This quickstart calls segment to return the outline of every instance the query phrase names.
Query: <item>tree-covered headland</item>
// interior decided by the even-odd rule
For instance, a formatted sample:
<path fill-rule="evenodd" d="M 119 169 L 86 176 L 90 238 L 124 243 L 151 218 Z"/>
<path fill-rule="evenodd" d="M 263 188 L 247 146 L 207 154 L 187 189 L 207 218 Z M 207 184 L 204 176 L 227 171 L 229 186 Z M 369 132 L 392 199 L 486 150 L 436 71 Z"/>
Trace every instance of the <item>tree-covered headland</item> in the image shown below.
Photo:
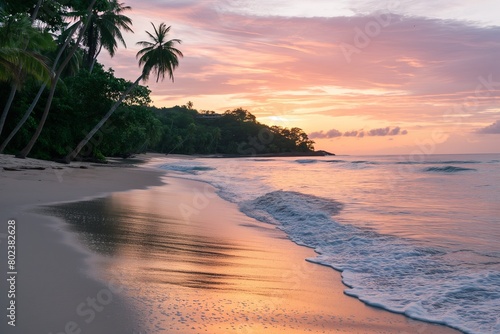
<path fill-rule="evenodd" d="M 158 143 L 152 147 L 154 151 L 164 153 L 206 154 L 251 155 L 259 154 L 302 153 L 312 152 L 314 142 L 310 140 L 305 132 L 298 128 L 291 129 L 275 126 L 269 126 L 259 123 L 254 115 L 246 110 L 239 108 L 219 114 L 212 111 L 197 111 L 189 104 L 170 108 L 151 108 L 162 125 L 162 136 Z"/>
<path fill-rule="evenodd" d="M 157 108 L 151 105 L 150 90 L 142 84 L 151 78 L 155 80 L 171 79 L 183 55 L 179 47 L 181 40 L 168 38 L 170 28 L 163 23 L 152 25 L 148 40 L 136 43 L 143 48 L 138 52 L 138 78 L 134 83 L 117 77 L 112 69 L 105 69 L 97 60 L 100 53 L 107 52 L 113 57 L 125 43 L 122 32 L 132 32 L 132 21 L 126 15 L 131 8 L 115 0 L 0 0 L 0 152 L 43 159 L 90 159 L 103 160 L 105 156 L 126 156 L 147 151 L 184 154 L 217 154 L 240 155 L 300 153 L 307 154 L 313 152 L 313 143 L 299 127 L 290 129 L 261 124 L 249 111 L 239 108 L 221 113 L 194 109 L 192 103 L 171 108 Z"/>

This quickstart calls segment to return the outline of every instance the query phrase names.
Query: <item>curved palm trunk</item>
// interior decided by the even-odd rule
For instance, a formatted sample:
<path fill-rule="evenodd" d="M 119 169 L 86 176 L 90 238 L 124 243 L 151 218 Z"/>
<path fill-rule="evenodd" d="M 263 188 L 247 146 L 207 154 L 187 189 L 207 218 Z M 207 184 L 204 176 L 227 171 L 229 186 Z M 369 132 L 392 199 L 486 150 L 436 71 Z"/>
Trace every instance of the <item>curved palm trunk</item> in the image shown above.
<path fill-rule="evenodd" d="M 97 61 L 97 57 L 98 57 L 102 49 L 102 44 L 99 48 L 99 49 L 96 54 L 92 61 L 90 66 L 89 73 L 92 73 L 93 71 L 93 69 Z"/>
<path fill-rule="evenodd" d="M 9 112 L 18 88 L 15 83 L 11 85 L 11 90 L 6 104 L 0 117 L 0 134 L 1 134 L 7 117 Z M 35 21 L 38 14 L 40 8 L 43 2 L 43 0 L 39 0 L 31 17 L 31 22 L 33 23 Z M 21 67 L 19 70 L 19 74 L 21 73 L 22 69 Z M 26 40 L 25 45 L 26 45 L 29 43 Z M 0 150 L 1 153 L 4 150 Z M 25 46 L 24 51 L 27 47 Z"/>
<path fill-rule="evenodd" d="M 2 113 L 0 117 L 0 133 L 1 135 L 7 116 L 9 111 L 12 103 L 16 94 L 17 89 L 15 84 L 12 84 L 11 90 L 6 104 Z"/>
<path fill-rule="evenodd" d="M 87 32 L 87 39 L 91 41 L 92 41 L 88 47 L 88 51 L 86 57 L 86 66 L 90 67 L 92 63 L 92 61 L 96 52 L 96 41 L 97 37 L 93 35 L 95 35 L 95 32 L 94 25 L 90 23 Z M 91 19 L 91 23 L 93 23 L 93 19 Z"/>
<path fill-rule="evenodd" d="M 40 134 L 42 130 L 48 115 L 51 106 L 51 102 L 55 93 L 56 85 L 57 87 L 56 82 L 52 83 L 48 98 L 42 117 L 36 130 L 30 141 L 26 147 L 20 152 L 16 155 L 17 158 L 21 158 L 24 159 L 29 153 L 34 145 Z"/>
<path fill-rule="evenodd" d="M 32 102 L 32 103 L 16 126 L 11 132 L 9 135 L 0 146 L 0 153 L 4 153 L 3 152 L 8 144 L 21 128 L 27 120 L 31 114 L 38 102 L 46 86 L 45 82 L 40 88 L 35 98 Z"/>
<path fill-rule="evenodd" d="M 31 21 L 34 22 L 38 14 L 40 8 L 44 0 L 38 0 L 37 4 L 31 17 Z"/>
<path fill-rule="evenodd" d="M 68 154 L 64 159 L 64 162 L 69 163 L 76 157 L 83 148 L 90 140 L 99 130 L 117 109 L 123 101 L 138 84 L 143 77 L 142 75 L 132 84 L 128 88 L 120 97 L 110 109 L 106 114 L 99 122 L 86 136 L 76 147 L 73 151 Z"/>
<path fill-rule="evenodd" d="M 88 8 L 87 7 L 88 16 L 75 44 L 71 51 L 67 56 L 57 71 L 52 83 L 51 88 L 47 102 L 43 112 L 42 117 L 34 134 L 24 149 L 16 155 L 16 157 L 24 159 L 30 152 L 40 135 L 42 131 L 49 112 L 54 95 L 57 84 L 62 73 L 64 69 L 67 65 L 77 50 L 85 32 L 89 24 L 91 16 L 90 14 L 94 5 L 97 0 L 92 0 L 92 1 Z"/>
<path fill-rule="evenodd" d="M 6 139 L 0 146 L 0 153 L 2 153 L 8 144 L 21 128 L 27 120 L 33 111 L 47 85 L 45 82 L 40 88 L 35 98 L 32 102 L 30 106 L 25 113 L 22 118 Z M 50 72 L 55 72 L 55 71 L 64 51 L 67 47 L 74 33 L 77 29 L 76 25 L 68 36 L 65 42 L 61 47 L 55 59 L 52 67 Z"/>

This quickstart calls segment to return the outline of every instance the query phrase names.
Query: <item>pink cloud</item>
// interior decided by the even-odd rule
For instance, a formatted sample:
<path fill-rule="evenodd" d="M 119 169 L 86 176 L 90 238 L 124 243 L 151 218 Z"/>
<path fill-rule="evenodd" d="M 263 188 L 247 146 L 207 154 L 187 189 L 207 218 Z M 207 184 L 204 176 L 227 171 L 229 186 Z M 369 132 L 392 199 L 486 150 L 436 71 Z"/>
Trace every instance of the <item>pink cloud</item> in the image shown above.
<path fill-rule="evenodd" d="M 500 120 L 478 130 L 477 133 L 484 134 L 500 134 Z"/>
<path fill-rule="evenodd" d="M 134 80 L 140 72 L 135 59 L 135 42 L 146 37 L 140 32 L 148 28 L 147 21 L 164 22 L 173 27 L 171 37 L 184 40 L 180 47 L 185 56 L 175 74 L 175 82 L 149 83 L 156 101 L 169 107 L 174 101 L 199 99 L 198 108 L 210 108 L 202 103 L 207 96 L 229 96 L 235 100 L 234 105 L 219 105 L 213 108 L 219 111 L 238 106 L 241 100 L 249 101 L 247 107 L 259 116 L 277 113 L 338 116 L 359 116 L 391 124 L 416 121 L 431 124 L 448 124 L 453 116 L 463 123 L 486 123 L 491 117 L 500 115 L 485 111 L 498 105 L 500 86 L 487 87 L 478 79 L 491 77 L 493 82 L 500 81 L 500 67 L 497 62 L 500 51 L 500 27 L 477 27 L 464 22 L 395 15 L 391 14 L 390 23 L 371 36 L 367 45 L 356 44 L 356 39 L 378 20 L 372 16 L 317 18 L 258 16 L 245 15 L 223 10 L 224 1 L 135 1 L 128 1 L 133 9 L 133 15 L 140 26 L 135 25 L 136 36 L 128 36 L 129 51 L 120 50 L 114 59 L 102 58 L 105 64 L 114 67 L 118 75 Z M 343 51 L 347 44 L 358 49 L 347 60 Z"/>
<path fill-rule="evenodd" d="M 347 131 L 343 133 L 336 129 L 331 129 L 327 131 L 321 131 L 313 132 L 308 136 L 312 139 L 339 138 L 337 137 L 354 137 L 363 138 L 366 136 L 379 137 L 390 136 L 407 135 L 409 131 L 405 130 L 401 130 L 397 125 L 396 127 L 391 127 L 379 128 L 368 130 L 355 130 Z"/>

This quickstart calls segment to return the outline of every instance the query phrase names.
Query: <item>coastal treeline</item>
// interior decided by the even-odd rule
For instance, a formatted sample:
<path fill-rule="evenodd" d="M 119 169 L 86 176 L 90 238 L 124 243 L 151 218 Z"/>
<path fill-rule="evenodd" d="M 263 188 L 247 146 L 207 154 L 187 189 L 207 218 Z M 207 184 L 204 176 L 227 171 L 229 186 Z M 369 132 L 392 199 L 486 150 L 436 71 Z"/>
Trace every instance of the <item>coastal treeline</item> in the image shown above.
<path fill-rule="evenodd" d="M 258 122 L 255 116 L 246 110 L 241 108 L 227 111 L 221 114 L 206 110 L 200 111 L 192 108 L 192 103 L 186 105 L 159 109 L 151 108 L 162 124 L 161 138 L 157 144 L 152 147 L 156 152 L 167 153 L 198 154 L 216 154 L 243 155 L 289 153 L 305 153 L 314 151 L 313 143 L 302 129 L 294 127 L 290 129 L 277 126 L 269 126 Z"/>
<path fill-rule="evenodd" d="M 151 106 L 150 90 L 139 82 L 146 82 L 150 76 L 159 81 L 167 77 L 173 80 L 173 73 L 183 55 L 177 47 L 182 41 L 167 38 L 170 28 L 163 23 L 153 25 L 148 40 L 137 43 L 143 48 L 136 54 L 141 68 L 135 83 L 116 77 L 113 69 L 105 69 L 97 60 L 100 53 L 107 52 L 114 57 L 120 45 L 126 47 L 122 32 L 132 32 L 132 20 L 125 15 L 132 8 L 115 0 L 0 0 L 0 153 L 10 153 L 22 158 L 27 156 L 45 159 L 63 159 L 67 162 L 75 158 L 103 160 L 105 156 L 123 156 L 148 151 L 167 153 L 202 154 L 220 153 L 241 155 L 264 153 L 311 152 L 314 144 L 300 128 L 288 129 L 259 123 L 251 113 L 242 109 L 236 109 L 220 114 L 210 111 L 196 111 L 191 103 L 181 106 L 159 109 Z"/>

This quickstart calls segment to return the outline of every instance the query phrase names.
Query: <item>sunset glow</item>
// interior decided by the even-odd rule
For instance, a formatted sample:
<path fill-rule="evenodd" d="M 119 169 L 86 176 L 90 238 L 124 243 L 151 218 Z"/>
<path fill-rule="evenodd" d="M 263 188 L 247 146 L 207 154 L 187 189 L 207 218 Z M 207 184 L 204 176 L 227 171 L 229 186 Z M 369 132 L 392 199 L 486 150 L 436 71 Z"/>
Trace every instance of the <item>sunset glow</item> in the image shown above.
<path fill-rule="evenodd" d="M 135 34 L 126 35 L 128 49 L 119 49 L 114 59 L 102 53 L 100 61 L 115 70 L 118 75 L 133 81 L 140 73 L 135 56 L 137 49 L 135 43 L 145 38 L 145 30 L 150 28 L 150 22 L 165 22 L 172 27 L 170 38 L 180 38 L 183 42 L 180 48 L 185 56 L 175 74 L 175 82 L 148 82 L 155 105 L 170 107 L 192 101 L 195 108 L 219 112 L 240 107 L 247 109 L 262 123 L 303 128 L 316 142 L 316 148 L 343 154 L 410 154 L 419 150 L 423 153 L 465 153 L 500 152 L 500 63 L 500 20 L 497 15 L 500 5 L 495 1 L 470 2 L 456 0 L 452 6 L 446 1 L 396 1 L 380 2 L 347 0 L 341 1 L 316 1 L 312 7 L 309 2 L 276 0 L 265 3 L 247 0 L 243 1 L 144 1 L 132 0 L 127 2 L 133 9 L 128 15 L 133 19 Z"/>

